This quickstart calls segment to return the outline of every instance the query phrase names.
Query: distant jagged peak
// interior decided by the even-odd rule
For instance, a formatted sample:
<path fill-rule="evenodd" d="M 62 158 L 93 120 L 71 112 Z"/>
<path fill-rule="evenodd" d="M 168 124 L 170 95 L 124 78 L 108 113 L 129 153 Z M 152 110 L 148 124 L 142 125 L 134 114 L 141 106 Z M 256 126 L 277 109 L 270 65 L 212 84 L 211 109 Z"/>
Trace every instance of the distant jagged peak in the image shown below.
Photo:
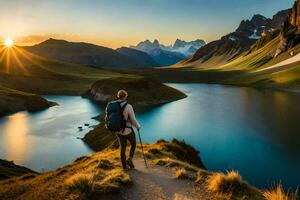
<path fill-rule="evenodd" d="M 156 38 L 153 42 L 154 47 L 155 46 L 160 47 L 160 44 L 158 40 Z"/>
<path fill-rule="evenodd" d="M 256 14 L 252 16 L 254 17 L 251 18 L 252 23 L 253 21 L 262 20 L 268 20 L 268 18 L 260 14 Z"/>
<path fill-rule="evenodd" d="M 139 42 L 137 45 L 137 46 L 142 45 L 151 45 L 152 44 L 150 40 L 147 39 L 147 40 Z"/>
<path fill-rule="evenodd" d="M 184 40 L 179 39 L 177 38 L 173 46 L 173 48 L 179 48 L 187 46 L 187 45 L 191 45 L 195 47 L 195 48 L 199 48 L 204 45 L 206 44 L 204 40 L 200 39 L 197 39 L 193 41 L 188 42 Z"/>

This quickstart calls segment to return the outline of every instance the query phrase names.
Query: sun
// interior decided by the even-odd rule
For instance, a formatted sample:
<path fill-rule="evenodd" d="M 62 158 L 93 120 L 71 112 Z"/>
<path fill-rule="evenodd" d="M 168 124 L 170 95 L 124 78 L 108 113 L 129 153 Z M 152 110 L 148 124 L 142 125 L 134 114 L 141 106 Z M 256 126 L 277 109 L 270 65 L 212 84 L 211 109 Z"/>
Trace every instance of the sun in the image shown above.
<path fill-rule="evenodd" d="M 10 38 L 6 38 L 4 41 L 5 46 L 8 47 L 12 47 L 13 45 L 14 44 L 12 39 Z"/>

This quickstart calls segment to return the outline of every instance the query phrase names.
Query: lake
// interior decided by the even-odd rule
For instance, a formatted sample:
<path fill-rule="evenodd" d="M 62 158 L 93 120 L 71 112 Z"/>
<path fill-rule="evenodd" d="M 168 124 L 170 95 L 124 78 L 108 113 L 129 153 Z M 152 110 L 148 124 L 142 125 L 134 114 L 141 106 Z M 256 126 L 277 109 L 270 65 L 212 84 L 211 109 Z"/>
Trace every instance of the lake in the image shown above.
<path fill-rule="evenodd" d="M 98 115 L 101 109 L 90 101 L 89 100 L 74 96 L 44 96 L 49 100 L 59 103 L 59 106 L 55 106 L 43 111 L 30 113 L 25 111 L 16 113 L 9 116 L 0 118 L 0 158 L 11 160 L 18 164 L 23 165 L 39 172 L 53 170 L 71 162 L 78 157 L 88 154 L 92 152 L 78 137 L 83 137 L 93 126 L 98 124 L 98 122 L 90 118 Z M 78 126 L 82 126 L 83 127 L 82 131 L 79 131 Z M 84 124 L 89 124 L 89 126 L 84 126 Z"/>
<path fill-rule="evenodd" d="M 300 183 L 300 124 L 300 96 L 283 92 L 253 89 L 249 88 L 202 84 L 168 84 L 186 93 L 188 97 L 184 99 L 157 107 L 142 113 L 138 113 L 137 117 L 142 125 L 141 132 L 144 142 L 153 142 L 159 139 L 182 139 L 196 147 L 204 163 L 209 170 L 222 171 L 233 169 L 238 171 L 249 182 L 259 187 L 268 187 L 280 182 L 287 188 L 296 188 Z M 45 96 L 50 100 L 61 104 L 41 112 L 32 113 L 20 112 L 0 119 L 0 158 L 13 160 L 17 163 L 39 171 L 53 170 L 66 164 L 80 156 L 91 153 L 90 149 L 76 137 L 81 137 L 97 123 L 92 117 L 104 111 L 88 100 L 80 97 L 68 96 Z M 83 130 L 79 131 L 77 126 L 82 126 Z"/>

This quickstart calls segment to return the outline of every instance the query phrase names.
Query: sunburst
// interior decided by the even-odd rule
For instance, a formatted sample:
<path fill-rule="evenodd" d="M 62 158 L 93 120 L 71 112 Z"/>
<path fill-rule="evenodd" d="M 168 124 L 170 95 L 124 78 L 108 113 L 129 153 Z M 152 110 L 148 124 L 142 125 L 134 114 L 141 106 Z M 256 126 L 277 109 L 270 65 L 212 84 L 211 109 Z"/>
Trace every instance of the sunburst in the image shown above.
<path fill-rule="evenodd" d="M 4 43 L 4 45 L 8 48 L 12 47 L 14 44 L 13 40 L 10 38 L 5 38 Z"/>

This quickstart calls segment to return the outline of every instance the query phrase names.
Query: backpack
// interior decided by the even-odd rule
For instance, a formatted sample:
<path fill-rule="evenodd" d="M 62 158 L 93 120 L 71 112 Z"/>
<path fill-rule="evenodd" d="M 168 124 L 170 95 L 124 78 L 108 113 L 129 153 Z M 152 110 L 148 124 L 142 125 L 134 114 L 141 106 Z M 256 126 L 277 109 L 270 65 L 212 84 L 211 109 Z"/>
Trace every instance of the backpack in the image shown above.
<path fill-rule="evenodd" d="M 123 114 L 124 110 L 127 105 L 127 101 L 123 106 L 121 106 L 121 102 L 115 101 L 109 103 L 108 104 L 106 108 L 105 124 L 106 128 L 113 132 L 115 132 L 124 131 L 126 127 L 126 121 Z"/>

